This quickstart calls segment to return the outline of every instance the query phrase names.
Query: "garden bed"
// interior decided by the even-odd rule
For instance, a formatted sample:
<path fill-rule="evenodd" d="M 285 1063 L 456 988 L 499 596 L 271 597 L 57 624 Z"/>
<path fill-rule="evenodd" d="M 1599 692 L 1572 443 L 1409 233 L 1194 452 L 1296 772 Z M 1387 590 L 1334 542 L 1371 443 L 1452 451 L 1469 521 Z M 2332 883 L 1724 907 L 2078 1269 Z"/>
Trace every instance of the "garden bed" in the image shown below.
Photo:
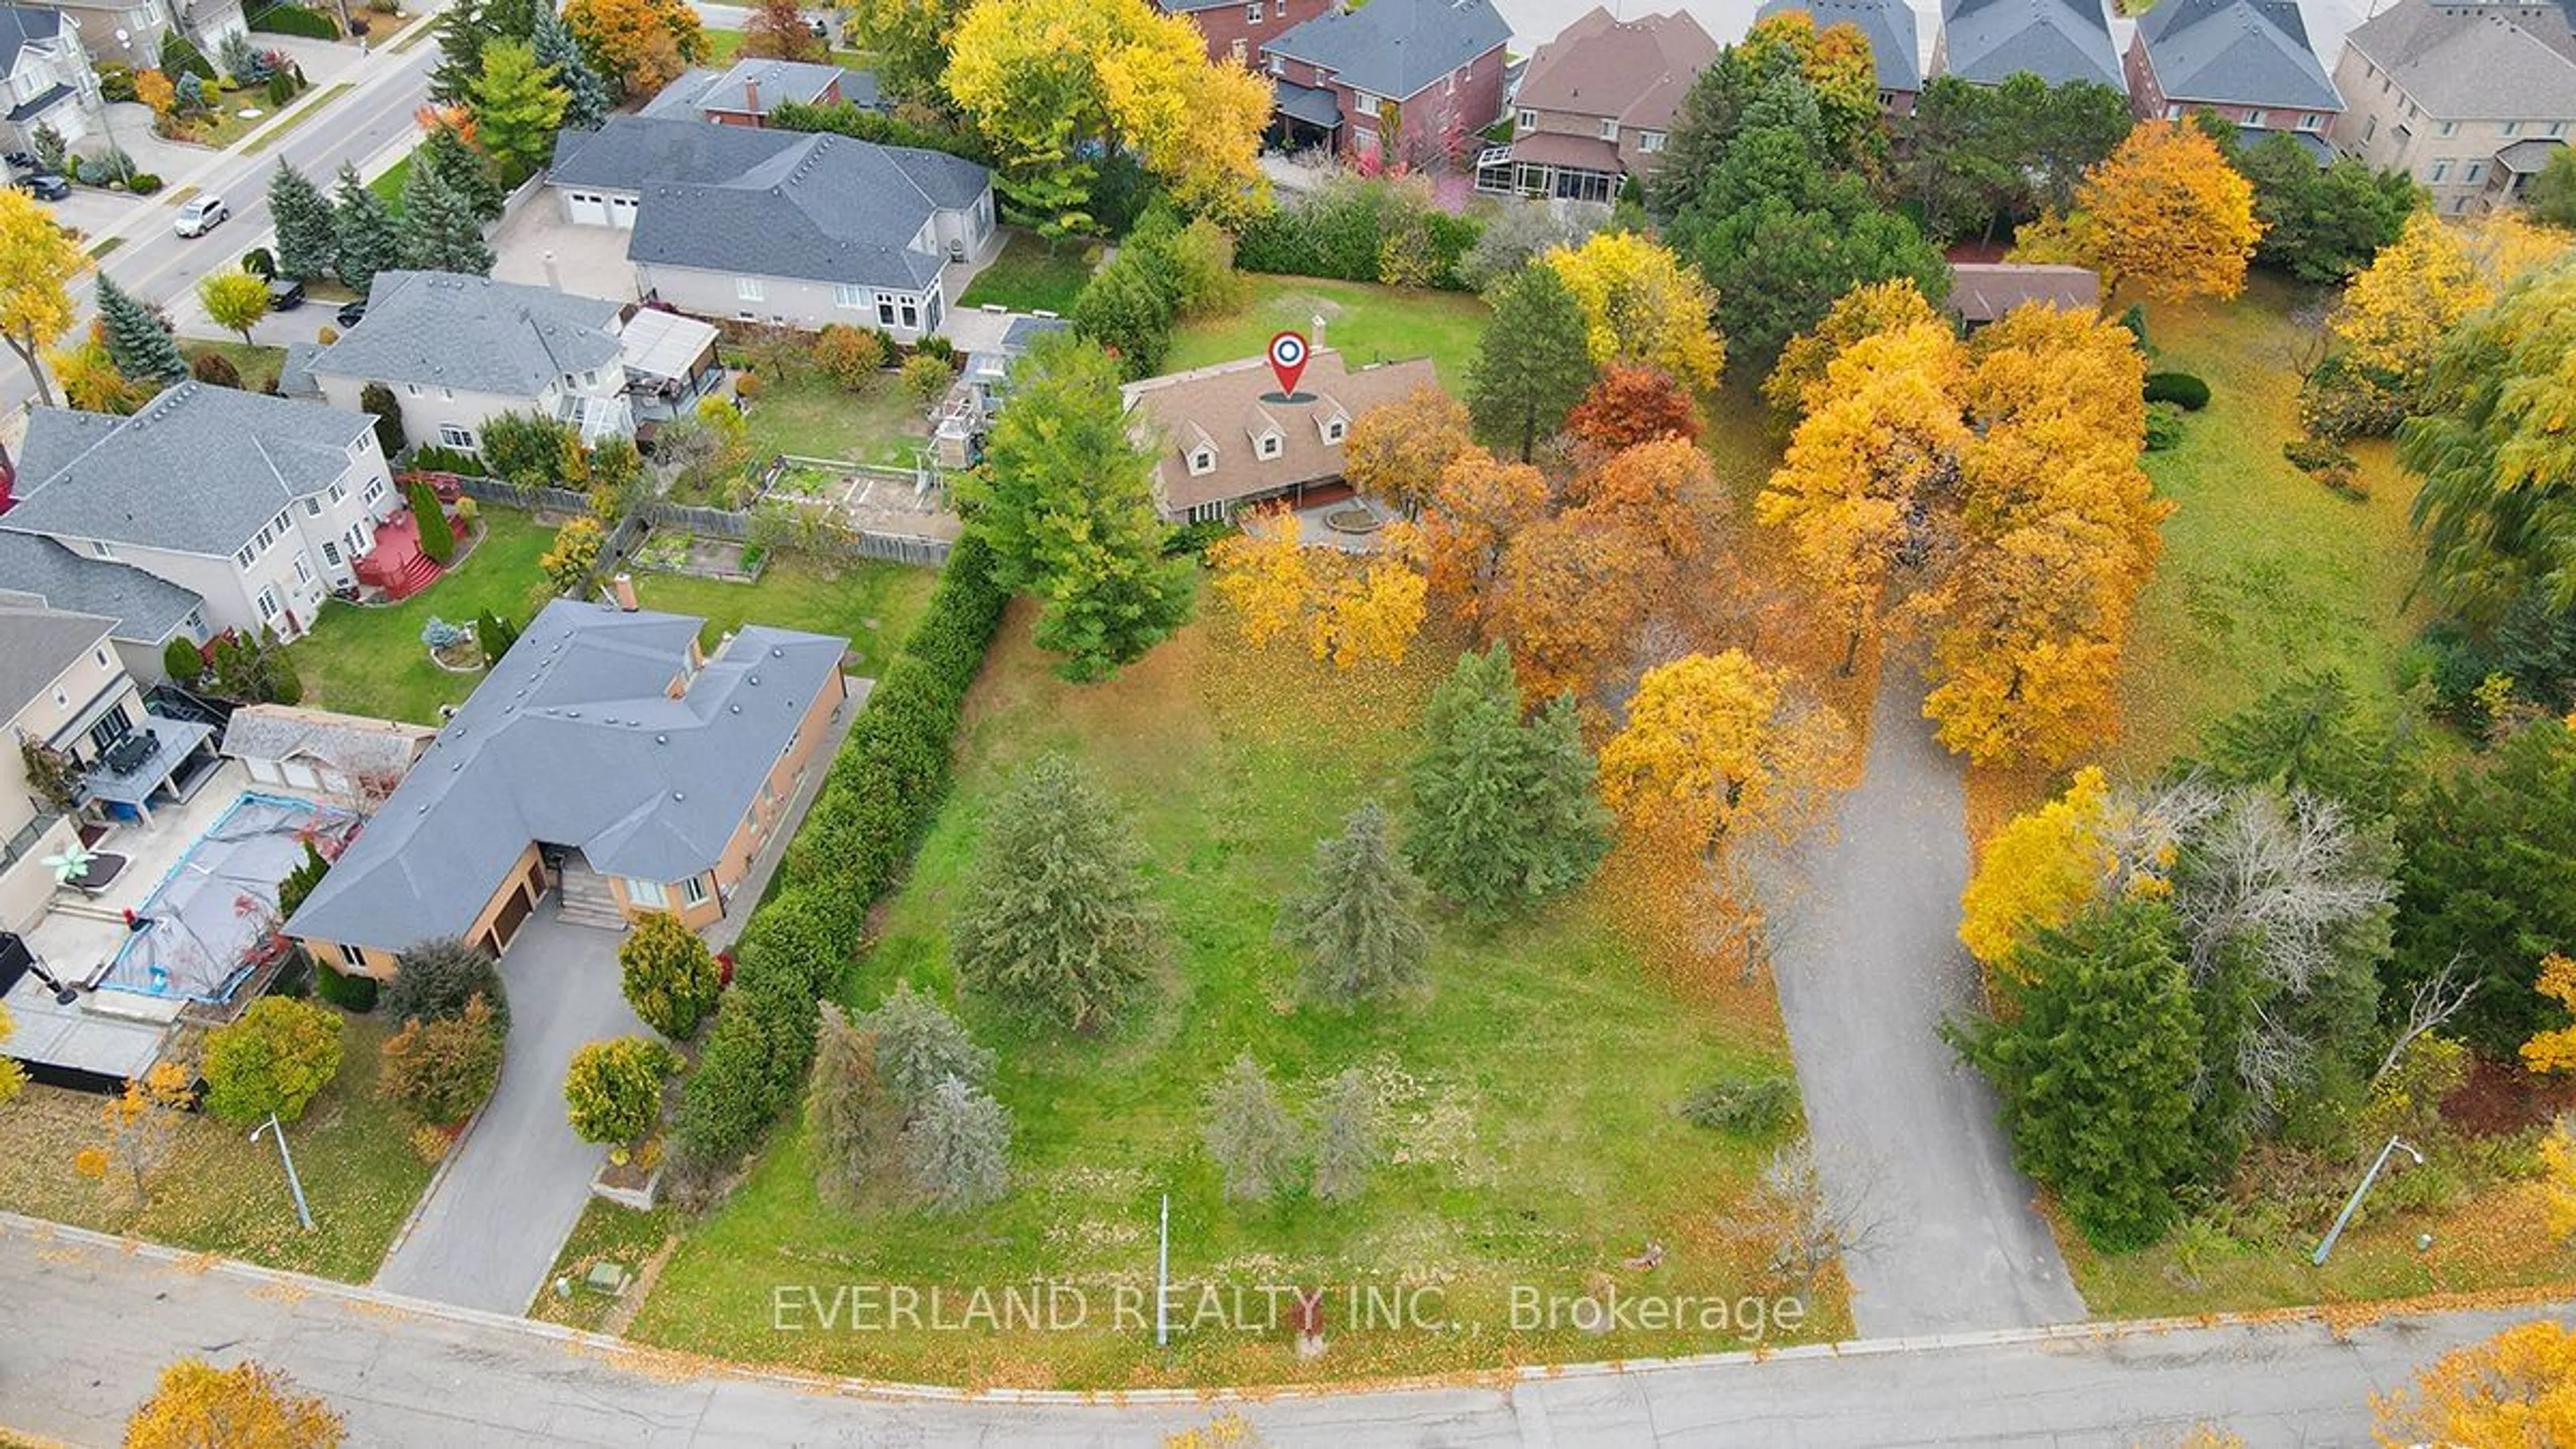
<path fill-rule="evenodd" d="M 683 575 L 739 583 L 756 582 L 767 567 L 767 556 L 742 541 L 701 536 L 682 530 L 657 528 L 627 561 L 636 571 Z"/>

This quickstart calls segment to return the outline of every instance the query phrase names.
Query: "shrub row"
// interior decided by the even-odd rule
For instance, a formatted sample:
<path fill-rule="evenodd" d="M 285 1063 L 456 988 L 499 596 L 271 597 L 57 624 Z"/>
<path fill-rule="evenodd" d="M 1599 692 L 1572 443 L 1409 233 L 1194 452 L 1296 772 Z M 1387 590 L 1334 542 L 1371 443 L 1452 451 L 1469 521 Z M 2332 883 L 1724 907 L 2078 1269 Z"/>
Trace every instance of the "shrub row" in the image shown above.
<path fill-rule="evenodd" d="M 962 701 L 998 626 L 1007 597 L 993 582 L 990 550 L 971 534 L 954 549 L 917 631 L 884 672 L 831 766 L 811 811 L 789 845 L 776 892 L 759 907 L 735 946 L 733 983 L 722 999 L 697 1068 L 689 1077 L 672 1133 L 682 1176 L 705 1183 L 752 1148 L 764 1128 L 792 1103 L 812 1060 L 821 999 L 851 955 L 871 902 L 891 885 L 943 799 Z"/>
<path fill-rule="evenodd" d="M 248 28 L 253 31 L 284 34 L 322 40 L 335 40 L 339 38 L 339 29 L 330 17 L 318 11 L 280 2 L 249 17 Z"/>

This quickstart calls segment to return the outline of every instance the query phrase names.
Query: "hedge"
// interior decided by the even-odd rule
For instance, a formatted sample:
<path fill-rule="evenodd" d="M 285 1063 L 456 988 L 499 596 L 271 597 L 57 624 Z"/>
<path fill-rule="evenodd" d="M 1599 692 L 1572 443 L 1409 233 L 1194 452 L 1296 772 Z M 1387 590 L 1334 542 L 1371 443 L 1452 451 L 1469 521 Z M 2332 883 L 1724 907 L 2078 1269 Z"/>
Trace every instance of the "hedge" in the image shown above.
<path fill-rule="evenodd" d="M 872 902 L 892 885 L 943 800 L 963 700 L 999 624 L 1008 596 L 993 583 L 990 547 L 972 533 L 953 550 L 919 627 L 880 677 L 787 851 L 778 890 L 757 909 L 734 948 L 733 986 L 722 997 L 699 1064 L 686 1083 L 672 1133 L 677 1163 L 685 1176 L 704 1183 L 752 1149 L 767 1125 L 792 1104 L 811 1064 L 819 1005 L 850 958 Z"/>
<path fill-rule="evenodd" d="M 2155 372 L 2144 377 L 2144 400 L 2148 402 L 2172 402 L 2187 411 L 2198 411 L 2205 407 L 2211 398 L 2208 383 L 2195 375 L 2179 372 Z"/>
<path fill-rule="evenodd" d="M 1237 237 L 1236 265 L 1244 271 L 1322 277 L 1368 283 L 1397 283 L 1413 279 L 1390 274 L 1390 268 L 1407 249 L 1393 245 L 1419 224 L 1422 250 L 1417 255 L 1429 286 L 1465 291 L 1456 264 L 1480 239 L 1484 224 L 1476 218 L 1452 215 L 1433 206 L 1428 197 L 1381 178 L 1340 180 L 1321 190 L 1248 219 Z"/>
<path fill-rule="evenodd" d="M 282 34 L 322 40 L 338 40 L 339 29 L 330 17 L 321 12 L 290 4 L 279 3 L 269 7 L 248 18 L 248 30 Z"/>
<path fill-rule="evenodd" d="M 326 1002 L 355 1014 L 367 1014 L 375 1008 L 379 991 L 379 983 L 371 977 L 342 973 L 326 961 L 317 961 L 317 994 Z"/>

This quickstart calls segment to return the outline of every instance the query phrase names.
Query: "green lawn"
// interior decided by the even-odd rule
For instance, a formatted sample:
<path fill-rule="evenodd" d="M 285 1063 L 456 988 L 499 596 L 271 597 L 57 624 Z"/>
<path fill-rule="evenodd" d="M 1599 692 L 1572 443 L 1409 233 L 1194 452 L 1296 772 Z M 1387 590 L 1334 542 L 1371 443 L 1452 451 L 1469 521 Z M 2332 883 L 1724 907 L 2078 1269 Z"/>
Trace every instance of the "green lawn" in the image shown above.
<path fill-rule="evenodd" d="M 746 39 L 745 32 L 708 28 L 702 32 L 707 43 L 707 53 L 700 65 L 720 69 L 730 65 L 741 49 Z M 871 57 L 865 52 L 835 47 L 829 51 L 828 61 L 845 67 L 866 68 L 871 64 Z"/>
<path fill-rule="evenodd" d="M 127 1178 L 87 1179 L 74 1172 L 73 1155 L 100 1139 L 106 1097 L 35 1085 L 0 1112 L 0 1207 L 44 1218 L 353 1282 L 370 1279 L 396 1232 L 425 1187 L 431 1170 L 411 1146 L 409 1122 L 375 1093 L 378 1048 L 389 1027 L 375 1018 L 347 1018 L 341 1073 L 287 1132 L 315 1221 L 314 1233 L 299 1231 L 275 1144 L 250 1142 L 242 1129 L 203 1115 L 181 1120 L 168 1163 L 151 1178 L 151 1202 L 135 1212 Z"/>
<path fill-rule="evenodd" d="M 328 601 L 310 633 L 290 647 L 303 686 L 306 705 L 427 724 L 438 723 L 437 706 L 462 702 L 482 676 L 478 673 L 455 674 L 437 667 L 420 641 L 421 630 L 433 615 L 468 625 L 486 608 L 524 622 L 530 611 L 530 593 L 544 583 L 536 561 L 551 543 L 553 529 L 511 509 L 482 509 L 483 536 L 462 565 L 424 591 L 394 606 L 361 606 Z"/>
<path fill-rule="evenodd" d="M 1229 317 L 1193 322 L 1180 329 L 1165 365 L 1168 372 L 1261 356 L 1271 336 L 1284 328 L 1307 333 L 1314 342 L 1339 350 L 1351 366 L 1430 355 L 1444 384 L 1454 393 L 1464 387 L 1466 369 L 1490 311 L 1473 295 L 1306 278 L 1249 275 L 1251 302 Z M 1320 315 L 1326 324 L 1319 338 L 1313 320 Z"/>
<path fill-rule="evenodd" d="M 584 1277 L 596 1263 L 614 1262 L 632 1276 L 640 1273 L 648 1260 L 665 1245 L 677 1224 L 677 1210 L 666 1204 L 646 1213 L 601 1199 L 593 1197 L 569 1236 L 547 1281 L 528 1308 L 529 1318 L 587 1331 L 616 1331 L 616 1309 L 639 1298 L 642 1289 L 633 1284 L 615 1298 L 584 1286 Z M 558 1293 L 553 1285 L 568 1278 L 572 1284 L 569 1294 Z"/>
<path fill-rule="evenodd" d="M 888 375 L 877 377 L 866 392 L 851 394 L 814 369 L 800 367 L 784 381 L 764 372 L 759 376 L 763 387 L 747 415 L 749 442 L 755 459 L 781 454 L 907 467 L 916 461 L 918 447 L 930 437 L 925 410 Z"/>
<path fill-rule="evenodd" d="M 2182 446 L 2144 458 L 2160 493 L 2178 505 L 2164 529 L 2165 553 L 2140 603 L 2121 688 L 2121 734 L 2107 752 L 2111 762 L 2143 773 L 2196 746 L 2200 731 L 2297 669 L 2330 665 L 2341 669 L 2367 697 L 2394 703 L 2400 656 L 2422 617 L 2405 600 L 2422 558 L 2406 519 L 2413 490 L 2384 443 L 2359 448 L 2372 497 L 2364 503 L 2340 498 L 2289 465 L 2279 449 L 2298 435 L 2295 409 L 2302 336 L 2291 315 L 2307 293 L 2259 272 L 2236 302 L 2148 308 L 2148 330 L 2158 369 L 2198 373 L 2213 389 L 2209 408 L 2188 417 Z"/>
<path fill-rule="evenodd" d="M 1019 311 L 1047 311 L 1069 316 L 1075 301 L 1091 274 L 1090 245 L 1076 240 L 1051 245 L 1033 233 L 1013 229 L 1002 252 L 974 278 L 955 304 L 961 308 L 976 308 L 995 303 Z"/>
<path fill-rule="evenodd" d="M 181 341 L 182 352 L 192 364 L 202 355 L 215 354 L 223 356 L 234 365 L 244 389 L 251 392 L 263 392 L 268 383 L 278 376 L 285 358 L 285 349 L 223 340 L 191 338 Z"/>
<path fill-rule="evenodd" d="M 711 649 L 723 633 L 749 623 L 835 635 L 851 639 L 852 657 L 846 668 L 863 675 L 877 676 L 920 620 L 937 575 L 932 570 L 887 563 L 863 562 L 837 565 L 789 556 L 774 560 L 757 583 L 745 584 L 684 575 L 636 574 L 639 601 L 648 608 L 702 616 L 707 620 L 703 643 Z"/>
<path fill-rule="evenodd" d="M 1454 924 L 1440 930 L 1427 996 L 1344 1012 L 1299 1003 L 1292 960 L 1269 941 L 1276 900 L 1302 877 L 1315 842 L 1365 797 L 1395 799 L 1419 706 L 1450 655 L 1427 646 L 1402 670 L 1339 674 L 1289 653 L 1254 654 L 1221 625 L 1196 625 L 1105 686 L 1068 686 L 1028 642 L 1026 612 L 1016 612 L 969 703 L 957 788 L 840 996 L 853 1006 L 875 1002 L 900 978 L 950 997 L 949 922 L 994 796 L 1041 751 L 1078 754 L 1135 817 L 1176 945 L 1155 995 L 1106 1038 L 1065 1041 L 967 999 L 965 1020 L 1001 1056 L 996 1093 L 1016 1119 L 1013 1197 L 962 1219 L 895 1210 L 861 1216 L 819 1199 L 805 1135 L 786 1129 L 718 1212 L 690 1227 L 629 1333 L 671 1347 L 889 1378 L 1110 1388 L 1358 1377 L 1732 1347 L 1727 1331 L 1515 1332 L 1507 1285 L 1573 1296 L 1612 1276 L 1624 1292 L 1758 1294 L 1766 1249 L 1723 1225 L 1766 1145 L 1686 1125 L 1673 1105 L 1719 1072 L 1790 1069 L 1767 986 L 1715 1000 L 1687 991 L 1604 924 L 1616 888 L 1605 884 L 1533 920 L 1487 931 Z M 1228 1203 L 1199 1144 L 1203 1093 L 1239 1051 L 1268 1063 L 1300 1112 L 1335 1072 L 1358 1067 L 1381 1089 L 1390 1161 L 1356 1202 Z M 1172 1273 L 1192 1304 L 1205 1284 L 1438 1285 L 1421 1311 L 1455 1329 L 1405 1332 L 1352 1326 L 1339 1296 L 1328 1358 L 1298 1362 L 1284 1331 L 1183 1330 L 1168 1353 L 1114 1313 L 1115 1292 L 1151 1283 L 1157 1205 L 1171 1193 Z M 778 1332 L 772 1296 L 857 1283 L 997 1287 L 1037 1279 L 1081 1287 L 1094 1316 L 1078 1331 Z M 1831 1335 L 1848 1323 L 1830 1289 L 1802 1336 Z M 1651 1281 L 1620 1266 L 1651 1240 L 1671 1252 Z"/>
<path fill-rule="evenodd" d="M 404 185 L 412 163 L 412 154 L 408 153 L 399 159 L 386 171 L 368 183 L 368 188 L 394 212 L 399 213 Z"/>

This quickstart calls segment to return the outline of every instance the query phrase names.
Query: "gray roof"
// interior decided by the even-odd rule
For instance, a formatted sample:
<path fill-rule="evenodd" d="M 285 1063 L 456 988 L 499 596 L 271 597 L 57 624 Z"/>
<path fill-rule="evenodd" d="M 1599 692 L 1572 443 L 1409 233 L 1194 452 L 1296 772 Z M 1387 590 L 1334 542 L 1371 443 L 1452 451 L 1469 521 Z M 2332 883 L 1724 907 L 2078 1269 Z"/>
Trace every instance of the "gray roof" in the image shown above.
<path fill-rule="evenodd" d="M 391 950 L 467 929 L 532 841 L 578 848 L 596 871 L 663 882 L 679 881 L 713 867 L 814 701 L 831 686 L 847 647 L 845 639 L 756 626 L 743 628 L 676 699 L 666 695 L 702 626 L 696 618 L 557 599 L 532 621 L 288 924 L 289 934 Z"/>
<path fill-rule="evenodd" d="M 1757 13 L 1757 20 L 1790 10 L 1806 11 L 1821 29 L 1839 23 L 1852 23 L 1869 40 L 1880 90 L 1917 93 L 1923 85 L 1923 72 L 1915 11 L 1903 0 L 1766 0 Z"/>
<path fill-rule="evenodd" d="M 767 115 L 783 102 L 816 103 L 837 81 L 841 99 L 863 109 L 880 109 L 883 103 L 874 71 L 825 64 L 755 57 L 738 60 L 727 69 L 689 68 L 663 88 L 636 114 L 650 118 L 678 117 L 700 121 L 708 109 Z"/>
<path fill-rule="evenodd" d="M 2316 112 L 2338 112 L 2343 104 L 2308 38 L 2297 0 L 2163 0 L 2139 19 L 2138 26 L 2160 90 L 2169 101 L 2229 103 Z"/>
<path fill-rule="evenodd" d="M 2102 0 L 1942 0 L 1947 72 L 1976 83 L 1997 84 L 2017 73 L 2027 72 L 2052 85 L 2079 80 L 2099 83 L 2126 92 L 2125 76 L 2113 46 Z"/>
<path fill-rule="evenodd" d="M 618 360 L 621 304 L 532 286 L 444 272 L 387 271 L 374 276 L 365 316 L 341 338 L 304 364 L 314 375 L 370 381 L 442 385 L 515 398 L 532 398 L 563 376 L 609 366 Z"/>
<path fill-rule="evenodd" d="M 113 620 L 96 616 L 48 609 L 0 607 L 0 722 L 13 720 L 60 676 L 110 635 Z"/>
<path fill-rule="evenodd" d="M 324 351 L 324 344 L 305 340 L 288 344 L 278 378 L 278 393 L 286 397 L 312 399 L 321 397 L 319 386 L 312 374 L 312 362 Z"/>
<path fill-rule="evenodd" d="M 262 704 L 240 707 L 233 712 L 224 731 L 219 751 L 228 757 L 265 760 L 310 759 L 341 771 L 364 774 L 397 773 L 405 770 L 438 732 L 428 727 L 290 706 Z"/>
<path fill-rule="evenodd" d="M 2558 138 L 2517 139 L 2495 152 L 2495 161 L 2508 172 L 2518 175 L 2535 175 L 2544 169 L 2556 152 L 2568 143 Z"/>
<path fill-rule="evenodd" d="M 15 69 L 21 52 L 28 44 L 52 41 L 60 34 L 61 23 L 59 11 L 49 8 L 30 6 L 0 6 L 0 76 L 5 76 Z"/>
<path fill-rule="evenodd" d="M 641 116 L 611 118 L 599 132 L 561 132 L 549 184 L 639 193 L 640 200 L 627 254 L 632 261 L 819 281 L 917 290 L 940 275 L 943 257 L 910 245 L 935 210 L 970 207 L 990 186 L 987 168 L 941 152 L 886 146 L 835 135 L 795 133 Z"/>
<path fill-rule="evenodd" d="M 1401 101 L 1509 41 L 1510 29 L 1488 0 L 1372 0 L 1360 9 L 1327 12 L 1261 45 L 1262 54 L 1288 57 L 1329 69 L 1342 84 Z"/>
<path fill-rule="evenodd" d="M 0 518 L 0 530 L 109 541 L 210 556 L 230 554 L 295 499 L 321 491 L 351 467 L 351 448 L 370 433 L 373 420 L 363 413 L 190 381 L 171 387 L 128 418 L 42 408 L 33 410 L 22 455 L 21 481 L 37 480 L 18 505 Z"/>
<path fill-rule="evenodd" d="M 2567 15 L 2555 7 L 2435 6 L 2424 0 L 2400 0 L 2349 33 L 2347 44 L 2380 66 L 2422 110 L 2441 120 L 2519 120 L 2576 118 L 2576 41 Z"/>
<path fill-rule="evenodd" d="M 156 646 L 172 635 L 203 602 L 196 593 L 129 565 L 91 557 L 44 537 L 0 531 L 0 581 L 10 590 L 35 596 L 52 608 L 106 617 L 113 622 L 115 637 Z"/>
<path fill-rule="evenodd" d="M 1336 93 L 1326 88 L 1307 86 L 1275 77 L 1272 81 L 1274 109 L 1290 118 L 1327 129 L 1340 126 L 1342 118 Z"/>

